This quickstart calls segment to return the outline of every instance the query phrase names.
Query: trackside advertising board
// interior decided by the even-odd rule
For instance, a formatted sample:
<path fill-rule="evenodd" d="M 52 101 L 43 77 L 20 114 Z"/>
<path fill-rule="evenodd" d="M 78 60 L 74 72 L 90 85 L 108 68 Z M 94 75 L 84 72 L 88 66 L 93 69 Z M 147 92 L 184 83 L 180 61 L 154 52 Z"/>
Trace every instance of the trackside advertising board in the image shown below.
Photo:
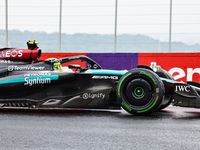
<path fill-rule="evenodd" d="M 136 53 L 87 53 L 87 56 L 91 58 L 101 65 L 103 69 L 107 69 L 120 70 L 130 70 L 137 67 L 138 63 L 138 54 Z"/>
<path fill-rule="evenodd" d="M 176 81 L 180 81 L 184 82 L 189 81 L 193 81 L 200 82 L 200 53 L 43 53 L 40 60 L 44 60 L 48 58 L 58 58 L 74 56 L 81 55 L 87 56 L 91 58 L 101 65 L 103 69 L 124 70 L 130 70 L 137 67 L 137 65 L 149 65 L 147 66 L 155 65 L 159 65 L 164 69 L 170 73 L 174 77 Z M 86 63 L 80 61 L 78 62 L 73 62 L 69 64 L 79 64 L 83 67 L 85 67 Z"/>
<path fill-rule="evenodd" d="M 170 73 L 174 77 L 176 81 L 182 81 L 184 82 L 189 81 L 193 81 L 200 82 L 200 53 L 145 53 L 141 53 L 138 57 L 138 65 L 145 64 L 149 66 L 152 65 L 156 64 L 161 66 L 164 69 Z"/>

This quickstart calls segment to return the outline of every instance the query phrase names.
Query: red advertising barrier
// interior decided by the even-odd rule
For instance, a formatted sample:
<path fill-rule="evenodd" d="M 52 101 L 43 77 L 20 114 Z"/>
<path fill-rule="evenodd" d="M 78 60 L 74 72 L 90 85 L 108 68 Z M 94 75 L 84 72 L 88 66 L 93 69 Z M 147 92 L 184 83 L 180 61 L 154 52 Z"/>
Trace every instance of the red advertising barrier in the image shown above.
<path fill-rule="evenodd" d="M 56 58 L 59 59 L 57 58 L 71 57 L 75 56 L 82 55 L 86 56 L 86 53 L 42 53 L 42 54 L 39 60 L 45 60 L 49 58 Z M 65 66 L 66 66 L 70 64 L 78 64 L 82 66 L 80 67 L 85 67 L 86 65 L 86 63 L 85 62 L 77 61 L 75 62 L 67 63 L 67 65 L 65 64 L 62 65 Z"/>
<path fill-rule="evenodd" d="M 159 65 L 164 69 L 170 73 L 172 74 L 176 81 L 182 81 L 184 82 L 189 81 L 193 81 L 200 82 L 200 63 L 199 65 L 200 59 L 200 53 L 139 53 L 138 55 L 134 56 L 135 63 L 137 66 L 137 62 L 138 60 L 138 65 L 146 65 L 150 66 L 153 64 Z M 98 61 L 101 56 L 101 52 L 97 55 L 92 54 L 88 53 L 89 54 L 83 53 L 42 53 L 40 60 L 44 60 L 50 58 L 59 58 L 75 56 L 80 55 L 85 55 L 83 56 L 90 55 L 88 56 L 93 55 L 92 59 L 96 60 L 99 63 L 104 62 L 103 58 L 104 59 L 108 58 L 104 56 L 106 54 L 102 54 L 102 61 Z M 110 60 L 111 58 L 108 60 L 116 62 L 115 58 L 118 62 L 123 62 L 122 59 L 124 60 L 124 56 L 126 59 L 126 56 L 128 61 L 129 59 L 127 58 L 131 56 L 129 55 L 123 55 L 120 53 L 117 55 L 113 55 L 112 53 L 107 53 L 107 55 L 111 55 L 112 56 L 112 60 Z M 117 67 L 112 65 L 109 63 L 105 63 L 107 64 L 103 64 L 105 68 L 114 69 Z M 78 61 L 77 62 L 73 62 L 69 64 L 79 64 L 83 67 L 87 66 L 84 62 Z M 122 68 L 127 68 L 127 63 L 122 63 L 121 64 L 125 65 L 120 67 Z M 122 56 L 123 56 L 123 58 L 118 56 L 118 55 Z"/>
<path fill-rule="evenodd" d="M 140 65 L 144 64 L 149 66 L 153 64 L 155 64 L 159 65 L 164 69 L 172 74 L 176 81 L 182 81 L 184 82 L 189 81 L 193 81 L 200 82 L 200 63 L 199 65 L 200 59 L 200 53 L 141 53 L 140 55 L 139 53 L 138 64 Z"/>

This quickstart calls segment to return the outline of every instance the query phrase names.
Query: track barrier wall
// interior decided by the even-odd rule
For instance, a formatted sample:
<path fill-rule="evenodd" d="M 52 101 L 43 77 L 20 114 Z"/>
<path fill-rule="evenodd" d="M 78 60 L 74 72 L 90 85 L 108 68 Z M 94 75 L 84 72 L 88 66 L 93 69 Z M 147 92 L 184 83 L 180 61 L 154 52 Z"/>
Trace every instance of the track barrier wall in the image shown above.
<path fill-rule="evenodd" d="M 146 65 L 150 66 L 155 64 L 160 66 L 167 71 L 172 74 L 176 81 L 182 81 L 184 82 L 189 81 L 193 81 L 200 82 L 200 53 L 43 53 L 40 59 L 40 60 L 44 60 L 48 58 L 60 58 L 74 56 L 82 55 L 87 56 L 91 58 L 101 65 L 103 69 L 124 70 L 129 70 L 133 69 L 137 67 L 137 65 Z M 71 64 L 79 64 L 83 67 L 85 67 L 86 63 L 79 61 L 70 63 Z"/>

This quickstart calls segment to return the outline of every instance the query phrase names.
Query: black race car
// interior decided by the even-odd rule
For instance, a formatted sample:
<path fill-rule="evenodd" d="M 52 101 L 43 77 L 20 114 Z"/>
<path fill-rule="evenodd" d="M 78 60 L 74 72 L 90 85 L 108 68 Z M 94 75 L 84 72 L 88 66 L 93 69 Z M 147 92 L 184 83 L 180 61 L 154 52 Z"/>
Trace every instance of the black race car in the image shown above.
<path fill-rule="evenodd" d="M 0 107 L 16 107 L 39 108 L 70 108 L 93 109 L 121 109 L 122 106 L 129 113 L 142 115 L 151 113 L 163 109 L 172 103 L 177 106 L 200 107 L 200 98 L 199 100 L 200 89 L 198 83 L 191 82 L 187 84 L 175 82 L 169 73 L 158 66 L 151 68 L 145 65 L 141 65 L 134 69 L 129 71 L 125 70 L 121 71 L 113 70 L 105 70 L 95 61 L 85 56 L 79 56 L 57 59 L 53 58 L 42 61 L 38 61 L 42 51 L 37 47 L 37 43 L 34 41 L 28 41 L 28 49 L 18 49 L 8 48 L 0 49 Z M 83 68 L 78 65 L 68 65 L 68 67 L 62 67 L 60 64 L 72 62 L 78 60 L 84 61 L 88 64 Z"/>

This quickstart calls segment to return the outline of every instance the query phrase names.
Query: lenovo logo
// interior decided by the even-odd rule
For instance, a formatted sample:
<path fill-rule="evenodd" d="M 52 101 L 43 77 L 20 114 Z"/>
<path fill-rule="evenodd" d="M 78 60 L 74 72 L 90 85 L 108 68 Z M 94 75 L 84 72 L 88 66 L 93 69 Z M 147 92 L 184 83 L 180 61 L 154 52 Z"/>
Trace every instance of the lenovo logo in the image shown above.
<path fill-rule="evenodd" d="M 183 68 L 176 67 L 172 67 L 174 68 L 170 68 L 168 72 L 173 76 L 174 80 L 181 82 L 194 81 L 199 82 L 200 78 L 200 68 L 191 68 L 181 67 Z M 151 62 L 151 66 L 152 68 L 156 68 L 157 62 Z M 186 66 L 187 66 L 186 62 L 185 65 Z M 166 71 L 166 68 L 162 68 L 165 69 Z M 184 65 L 184 60 L 183 63 Z"/>

